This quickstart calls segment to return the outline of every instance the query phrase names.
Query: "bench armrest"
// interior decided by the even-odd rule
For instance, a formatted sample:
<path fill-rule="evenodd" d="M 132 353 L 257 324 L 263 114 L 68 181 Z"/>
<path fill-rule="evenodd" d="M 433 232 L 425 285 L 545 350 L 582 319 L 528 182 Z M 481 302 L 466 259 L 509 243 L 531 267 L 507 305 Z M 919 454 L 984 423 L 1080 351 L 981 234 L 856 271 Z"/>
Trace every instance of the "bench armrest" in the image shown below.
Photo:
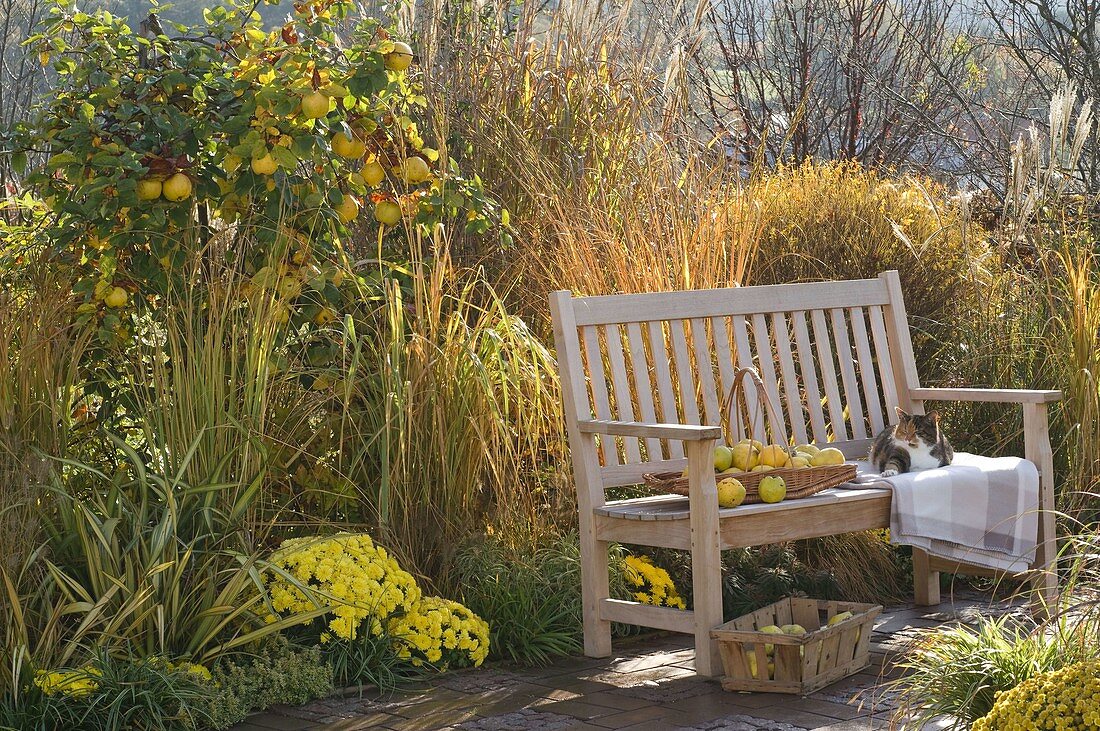
<path fill-rule="evenodd" d="M 1061 391 L 1053 390 L 999 389 L 967 388 L 916 388 L 909 391 L 912 400 L 987 402 L 1021 404 L 1036 403 L 1047 403 L 1059 401 L 1062 397 Z"/>
<path fill-rule="evenodd" d="M 645 438 L 668 439 L 686 441 L 699 441 L 722 438 L 722 427 L 673 424 L 658 424 L 601 420 L 582 420 L 578 422 L 579 431 L 586 433 L 602 434 L 615 436 Z"/>

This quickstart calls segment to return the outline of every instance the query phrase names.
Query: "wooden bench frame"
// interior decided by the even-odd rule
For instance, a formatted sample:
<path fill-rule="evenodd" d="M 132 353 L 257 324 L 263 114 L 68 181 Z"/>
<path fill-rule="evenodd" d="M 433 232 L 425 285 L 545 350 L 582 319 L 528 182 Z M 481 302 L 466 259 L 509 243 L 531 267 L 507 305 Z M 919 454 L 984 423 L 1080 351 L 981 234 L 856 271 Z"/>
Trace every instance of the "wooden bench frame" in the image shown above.
<path fill-rule="evenodd" d="M 888 270 L 875 279 L 663 293 L 574 298 L 569 291 L 554 292 L 550 301 L 579 509 L 585 654 L 601 658 L 611 654 L 611 622 L 616 621 L 695 635 L 697 673 L 711 677 L 721 671 L 716 647 L 709 630 L 722 623 L 721 550 L 890 526 L 890 491 L 881 489 L 833 490 L 795 502 L 719 510 L 711 451 L 722 435 L 717 416 L 725 376 L 738 365 L 757 365 L 772 396 L 783 402 L 795 440 L 823 442 L 843 433 L 834 443 L 851 458 L 863 455 L 894 404 L 920 414 L 926 401 L 973 401 L 1021 404 L 1026 458 L 1036 464 L 1042 480 L 1038 544 L 1031 574 L 1039 607 L 1054 601 L 1057 591 L 1052 452 L 1048 432 L 1047 405 L 1061 398 L 1058 391 L 920 387 L 898 274 Z M 610 598 L 607 551 L 610 541 L 690 550 L 693 582 L 692 610 L 677 610 Z M 689 475 L 689 508 L 681 498 L 655 497 L 606 502 L 607 487 L 637 484 L 644 473 L 686 467 Z M 943 562 L 914 549 L 915 599 L 920 606 L 939 603 L 939 571 L 988 574 L 988 570 Z"/>

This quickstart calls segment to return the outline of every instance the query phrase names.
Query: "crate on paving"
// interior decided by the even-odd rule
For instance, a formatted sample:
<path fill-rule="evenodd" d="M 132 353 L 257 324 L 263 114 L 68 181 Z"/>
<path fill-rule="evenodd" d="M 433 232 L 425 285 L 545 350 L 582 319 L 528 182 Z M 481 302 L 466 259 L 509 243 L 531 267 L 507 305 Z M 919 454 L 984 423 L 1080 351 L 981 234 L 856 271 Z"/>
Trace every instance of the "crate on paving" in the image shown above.
<path fill-rule="evenodd" d="M 717 641 L 724 669 L 723 688 L 732 691 L 752 691 L 806 695 L 861 670 L 869 664 L 869 643 L 874 620 L 883 609 L 878 605 L 790 597 L 721 625 L 710 632 Z M 768 634 L 759 628 L 771 626 L 800 625 L 807 630 L 805 634 Z M 830 625 L 829 620 L 850 611 L 851 616 Z M 770 655 L 766 649 L 769 645 L 774 649 Z"/>

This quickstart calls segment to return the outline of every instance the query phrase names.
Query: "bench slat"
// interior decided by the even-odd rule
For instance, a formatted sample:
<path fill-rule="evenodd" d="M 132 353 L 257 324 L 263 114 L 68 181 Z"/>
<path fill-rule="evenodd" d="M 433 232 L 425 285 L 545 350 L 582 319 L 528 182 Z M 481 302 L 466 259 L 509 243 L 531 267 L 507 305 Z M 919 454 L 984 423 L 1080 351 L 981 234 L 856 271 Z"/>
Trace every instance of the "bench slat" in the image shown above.
<path fill-rule="evenodd" d="M 735 369 L 733 355 L 731 347 L 731 335 L 729 327 L 728 318 L 711 318 L 711 327 L 715 344 L 715 354 L 718 364 L 721 398 L 725 399 L 732 385 L 735 375 Z M 733 413 L 722 413 L 722 418 L 733 419 Z M 728 433 L 727 438 L 732 439 L 733 435 Z"/>
<path fill-rule="evenodd" d="M 783 386 L 786 396 L 786 403 L 792 431 L 792 436 L 798 444 L 803 444 L 809 441 L 806 428 L 806 416 L 796 374 L 790 339 L 790 333 L 784 313 L 779 312 L 772 315 L 772 329 L 775 336 Z"/>
<path fill-rule="evenodd" d="M 873 340 L 878 363 L 880 381 L 882 385 L 886 404 L 886 413 L 885 418 L 888 424 L 894 421 L 895 409 L 899 404 L 892 360 L 885 324 L 884 314 L 881 307 L 872 306 L 868 313 L 871 324 Z"/>
<path fill-rule="evenodd" d="M 687 423 L 700 424 L 700 419 L 693 370 L 688 348 L 683 320 L 672 320 L 669 324 L 672 347 L 679 388 L 680 400 L 684 418 Z"/>
<path fill-rule="evenodd" d="M 593 408 L 596 418 L 602 420 L 612 420 L 609 398 L 598 329 L 594 327 L 581 328 L 588 369 Z M 617 445 L 615 438 L 600 436 L 598 440 L 601 459 L 604 465 L 619 464 Z"/>
<path fill-rule="evenodd" d="M 767 437 L 764 419 L 760 417 L 760 410 L 759 397 L 755 383 L 745 380 L 744 385 L 744 398 L 748 408 L 751 425 L 745 425 L 746 436 L 762 441 L 766 441 Z M 746 321 L 745 317 L 738 315 L 731 318 L 733 328 L 737 359 L 740 368 L 749 368 L 754 367 L 753 353 L 749 340 Z"/>
<path fill-rule="evenodd" d="M 771 426 L 773 437 L 770 441 L 778 444 L 784 431 L 784 420 L 783 403 L 779 396 L 778 387 L 774 365 L 775 359 L 771 345 L 766 316 L 758 313 L 752 316 L 753 332 L 756 349 L 758 369 L 765 387 L 765 391 L 772 403 L 778 411 L 774 414 L 768 411 L 769 422 Z"/>
<path fill-rule="evenodd" d="M 630 422 L 635 421 L 632 396 L 624 356 L 622 339 L 619 324 L 604 326 L 605 341 L 607 345 L 608 360 L 610 365 L 615 399 L 616 420 Z M 623 441 L 624 445 L 625 461 L 631 463 L 641 462 L 638 439 L 626 437 Z"/>
<path fill-rule="evenodd" d="M 641 420 L 648 423 L 654 423 L 658 421 L 656 416 L 648 362 L 640 323 L 628 323 L 627 328 L 627 341 L 631 359 L 631 364 Z M 648 461 L 656 461 L 663 458 L 661 440 L 649 437 L 645 442 Z"/>
<path fill-rule="evenodd" d="M 666 345 L 664 329 L 661 321 L 650 321 L 647 328 L 649 337 L 650 351 L 653 357 L 655 377 L 661 411 L 660 420 L 666 423 L 679 423 L 681 420 L 676 407 L 676 394 L 672 383 L 670 366 L 671 362 Z M 684 457 L 682 445 L 677 441 L 667 442 L 668 456 L 672 458 Z"/>
<path fill-rule="evenodd" d="M 696 319 L 690 320 L 696 367 L 695 372 L 702 393 L 705 415 L 707 424 L 718 425 L 722 423 L 720 411 L 718 388 L 715 382 L 714 373 L 714 366 L 707 334 L 706 319 Z"/>
<path fill-rule="evenodd" d="M 867 433 L 859 386 L 856 375 L 851 345 L 848 336 L 848 326 L 846 321 L 844 309 L 837 308 L 830 311 L 837 357 L 839 362 L 844 389 L 844 395 L 849 411 L 849 419 L 852 429 L 852 436 L 859 439 L 866 438 Z"/>
<path fill-rule="evenodd" d="M 884 305 L 889 302 L 889 291 L 880 279 L 755 286 L 751 287 L 638 294 L 609 295 L 574 299 L 575 318 L 579 326 L 659 320 L 680 320 L 819 308 Z"/>
<path fill-rule="evenodd" d="M 813 310 L 811 316 L 814 336 L 818 357 L 819 370 L 824 386 L 829 414 L 832 433 L 835 441 L 845 441 L 848 437 L 843 414 L 843 403 L 840 397 L 832 346 L 824 311 L 820 310 Z"/>
<path fill-rule="evenodd" d="M 849 313 L 864 392 L 865 401 L 872 432 L 871 436 L 877 435 L 884 427 L 883 412 L 881 402 L 879 398 L 878 389 L 863 308 L 850 308 Z"/>
<path fill-rule="evenodd" d="M 801 373 L 802 383 L 806 392 L 806 404 L 810 418 L 815 442 L 824 443 L 829 440 L 825 424 L 821 395 L 819 390 L 814 359 L 808 332 L 805 312 L 799 311 L 791 313 L 793 323 Z"/>

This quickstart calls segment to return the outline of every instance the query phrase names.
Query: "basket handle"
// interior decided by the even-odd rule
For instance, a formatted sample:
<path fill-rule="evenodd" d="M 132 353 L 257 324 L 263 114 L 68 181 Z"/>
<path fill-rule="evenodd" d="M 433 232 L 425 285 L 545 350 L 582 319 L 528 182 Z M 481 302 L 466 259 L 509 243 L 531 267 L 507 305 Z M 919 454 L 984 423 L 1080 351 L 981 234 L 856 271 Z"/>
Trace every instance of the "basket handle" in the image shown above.
<path fill-rule="evenodd" d="M 789 438 L 783 416 L 772 400 L 759 374 L 754 368 L 744 367 L 737 370 L 728 393 L 724 401 L 722 412 L 723 425 L 726 433 L 733 437 L 734 433 L 731 422 L 731 415 L 737 413 L 737 424 L 739 431 L 746 430 L 742 433 L 750 433 L 753 422 L 752 415 L 745 392 L 744 381 L 747 378 L 753 382 L 758 395 L 757 412 L 761 411 L 760 407 L 761 399 L 767 412 L 779 426 L 779 430 L 783 439 L 782 446 L 790 452 Z"/>

